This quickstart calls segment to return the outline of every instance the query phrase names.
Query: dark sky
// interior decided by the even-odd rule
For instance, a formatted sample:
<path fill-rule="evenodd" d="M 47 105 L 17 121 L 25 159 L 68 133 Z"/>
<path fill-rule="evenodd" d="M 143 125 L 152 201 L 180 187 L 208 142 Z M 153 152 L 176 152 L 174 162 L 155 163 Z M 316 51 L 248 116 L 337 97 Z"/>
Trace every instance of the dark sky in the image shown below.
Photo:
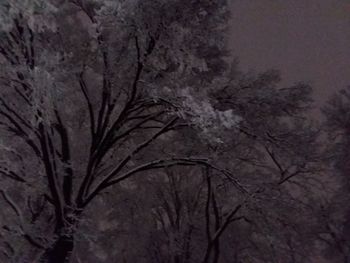
<path fill-rule="evenodd" d="M 350 84 L 350 0 L 232 0 L 232 24 L 230 33 L 232 37 L 230 45 L 235 56 L 238 56 L 243 69 L 258 71 L 274 68 L 281 70 L 284 83 L 291 84 L 297 81 L 306 81 L 311 83 L 315 89 L 316 100 L 320 105 L 332 92 Z"/>

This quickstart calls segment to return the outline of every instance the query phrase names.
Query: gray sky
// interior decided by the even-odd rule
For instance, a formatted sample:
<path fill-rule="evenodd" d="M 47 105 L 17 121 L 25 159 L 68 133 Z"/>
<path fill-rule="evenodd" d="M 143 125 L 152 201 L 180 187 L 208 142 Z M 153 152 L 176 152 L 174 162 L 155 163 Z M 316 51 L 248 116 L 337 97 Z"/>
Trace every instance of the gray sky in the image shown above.
<path fill-rule="evenodd" d="M 291 84 L 297 81 L 308 81 L 313 84 L 317 101 L 321 104 L 333 91 L 350 85 L 350 0 L 232 0 L 232 12 L 231 41 L 230 45 L 234 54 L 239 57 L 241 68 L 259 71 L 274 68 L 281 70 L 284 83 Z"/>

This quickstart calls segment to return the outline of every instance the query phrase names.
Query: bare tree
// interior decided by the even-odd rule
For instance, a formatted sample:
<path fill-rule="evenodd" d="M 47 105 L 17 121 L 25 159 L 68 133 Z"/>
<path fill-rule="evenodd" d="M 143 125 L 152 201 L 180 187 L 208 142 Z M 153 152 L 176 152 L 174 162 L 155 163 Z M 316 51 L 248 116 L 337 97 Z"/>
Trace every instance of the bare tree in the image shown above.
<path fill-rule="evenodd" d="M 350 241 L 349 237 L 350 225 L 349 214 L 350 216 L 349 201 L 349 191 L 350 187 L 348 175 L 349 167 L 349 115 L 349 89 L 345 89 L 336 93 L 329 100 L 323 111 L 325 117 L 324 128 L 327 133 L 327 144 L 324 155 L 324 162 L 328 167 L 327 172 L 331 180 L 332 187 L 330 192 L 324 202 L 320 205 L 319 220 L 321 227 L 319 234 L 319 238 L 322 242 L 329 257 L 333 260 L 337 260 L 337 262 L 350 262 Z"/>
<path fill-rule="evenodd" d="M 0 170 L 0 199 L 5 208 L 0 214 L 2 226 L 0 234 L 2 257 L 8 261 L 33 260 L 49 262 L 91 261 L 109 262 L 116 259 L 122 262 L 164 262 L 183 263 L 198 262 L 209 263 L 228 262 L 306 262 L 311 255 L 314 241 L 307 230 L 314 219 L 309 212 L 310 203 L 321 186 L 316 176 L 319 172 L 318 132 L 305 115 L 311 104 L 311 87 L 303 83 L 284 88 L 279 86 L 280 76 L 275 70 L 256 75 L 240 73 L 235 64 L 229 65 L 225 45 L 225 29 L 228 17 L 226 1 L 196 0 L 114 1 L 110 0 L 26 1 L 7 0 L 1 5 L 0 72 L 1 157 Z M 90 239 L 101 242 L 79 242 L 82 237 L 89 241 L 89 233 L 96 235 Z M 71 256 L 77 242 L 81 253 Z M 105 233 L 108 238 L 101 238 L 97 232 Z M 94 248 L 94 256 L 85 251 Z M 97 230 L 89 229 L 95 223 Z"/>
<path fill-rule="evenodd" d="M 129 254 L 127 258 L 133 261 L 140 261 L 143 254 L 146 262 L 277 262 L 309 262 L 314 255 L 314 247 L 316 239 L 314 205 L 317 201 L 315 192 L 320 191 L 322 185 L 316 176 L 319 172 L 319 159 L 317 138 L 318 130 L 308 123 L 307 118 L 303 115 L 309 106 L 309 87 L 302 84 L 289 88 L 279 88 L 276 72 L 269 72 L 258 76 L 234 75 L 234 83 L 226 80 L 223 91 L 218 86 L 212 94 L 214 101 L 221 101 L 216 106 L 222 111 L 234 109 L 234 115 L 245 116 L 233 130 L 211 130 L 211 136 L 215 135 L 213 140 L 208 141 L 206 136 L 194 137 L 188 128 L 180 141 L 189 148 L 176 144 L 175 147 L 186 150 L 186 154 L 197 155 L 201 152 L 206 152 L 219 167 L 230 171 L 230 175 L 238 179 L 243 189 L 238 189 L 228 177 L 208 166 L 205 170 L 194 167 L 167 169 L 167 173 L 153 171 L 147 176 L 132 181 L 133 189 L 127 197 L 134 204 L 131 213 L 125 213 L 131 205 L 123 208 L 116 218 L 127 225 L 125 228 L 126 240 L 137 240 L 139 256 Z M 122 248 L 130 252 L 135 243 Z M 127 195 L 121 194 L 119 198 L 124 199 Z M 128 224 L 128 219 L 135 218 Z M 111 254 L 108 249 L 104 254 Z M 228 103 L 235 105 L 229 107 Z"/>
<path fill-rule="evenodd" d="M 210 102 L 205 103 L 205 90 L 224 68 L 221 28 L 226 19 L 225 1 L 196 1 L 192 3 L 185 1 L 44 1 L 37 0 L 20 2 L 10 0 L 1 4 L 2 29 L 0 46 L 1 60 L 1 105 L 0 109 L 4 156 L 1 173 L 6 178 L 14 181 L 14 187 L 2 190 L 3 199 L 18 218 L 16 230 L 6 224 L 3 228 L 18 233 L 37 249 L 44 252 L 40 260 L 47 262 L 68 262 L 74 247 L 74 238 L 87 206 L 99 195 L 112 187 L 141 172 L 177 165 L 208 165 L 207 160 L 192 156 L 179 156 L 174 152 L 158 152 L 157 147 L 174 136 L 173 132 L 192 122 L 198 131 L 210 119 L 214 123 L 222 121 L 221 112 L 210 107 Z M 28 212 L 35 218 L 43 216 L 44 206 L 51 207 L 46 218 L 47 228 L 44 232 L 28 230 Z M 237 122 L 235 116 L 227 115 L 225 121 L 234 126 Z M 15 189 L 24 189 L 23 195 L 16 196 Z M 9 251 L 3 253 L 11 258 L 10 252 L 15 249 L 8 245 Z"/>

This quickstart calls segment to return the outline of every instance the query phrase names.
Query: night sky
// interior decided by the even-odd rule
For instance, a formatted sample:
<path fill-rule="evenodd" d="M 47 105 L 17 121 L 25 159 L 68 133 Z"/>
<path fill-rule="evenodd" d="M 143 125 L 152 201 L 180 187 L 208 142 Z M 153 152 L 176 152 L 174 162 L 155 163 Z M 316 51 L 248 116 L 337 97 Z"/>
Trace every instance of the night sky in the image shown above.
<path fill-rule="evenodd" d="M 305 81 L 312 84 L 315 89 L 316 106 L 321 105 L 329 95 L 335 91 L 350 85 L 350 0 L 232 0 L 232 20 L 230 32 L 231 38 L 230 46 L 234 55 L 238 57 L 242 68 L 246 70 L 260 71 L 273 68 L 281 70 L 284 86 L 299 81 Z"/>

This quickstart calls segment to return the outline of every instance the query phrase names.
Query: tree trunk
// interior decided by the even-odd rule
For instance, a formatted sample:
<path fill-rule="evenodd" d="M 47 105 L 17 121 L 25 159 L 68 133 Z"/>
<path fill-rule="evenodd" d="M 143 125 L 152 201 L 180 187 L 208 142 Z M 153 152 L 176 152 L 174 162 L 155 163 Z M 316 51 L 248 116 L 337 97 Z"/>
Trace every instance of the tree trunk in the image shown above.
<path fill-rule="evenodd" d="M 68 263 L 70 262 L 70 258 L 74 247 L 74 234 L 69 234 L 71 235 L 62 235 L 58 237 L 58 238 L 51 247 L 46 250 L 43 255 L 40 262 L 43 263 Z"/>
<path fill-rule="evenodd" d="M 57 219 L 54 233 L 55 233 L 56 238 L 53 244 L 48 248 L 44 252 L 41 257 L 40 263 L 69 263 L 71 258 L 72 253 L 74 248 L 74 238 L 77 228 L 79 224 L 79 220 L 82 210 L 66 210 L 63 219 L 61 218 Z"/>

